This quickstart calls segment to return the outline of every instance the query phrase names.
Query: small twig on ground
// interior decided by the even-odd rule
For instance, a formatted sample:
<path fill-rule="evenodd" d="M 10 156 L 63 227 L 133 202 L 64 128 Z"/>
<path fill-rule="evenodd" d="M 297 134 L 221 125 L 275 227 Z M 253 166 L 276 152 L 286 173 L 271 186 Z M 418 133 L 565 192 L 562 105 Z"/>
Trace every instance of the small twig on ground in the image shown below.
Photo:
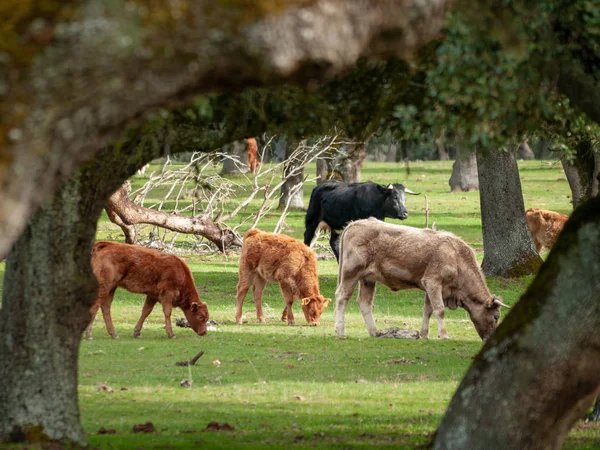
<path fill-rule="evenodd" d="M 204 353 L 204 350 L 201 350 L 198 354 L 189 360 L 187 361 L 177 361 L 175 364 L 175 365 L 180 366 L 186 366 L 195 365 L 195 364 L 198 360 Z"/>

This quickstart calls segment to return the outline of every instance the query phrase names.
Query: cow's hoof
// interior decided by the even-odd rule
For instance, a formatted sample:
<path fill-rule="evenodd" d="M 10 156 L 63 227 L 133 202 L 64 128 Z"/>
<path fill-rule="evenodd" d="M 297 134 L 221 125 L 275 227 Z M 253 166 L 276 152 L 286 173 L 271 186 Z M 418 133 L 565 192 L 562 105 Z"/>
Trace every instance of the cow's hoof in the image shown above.
<path fill-rule="evenodd" d="M 288 322 L 288 326 L 294 326 L 295 324 L 295 322 Z"/>
<path fill-rule="evenodd" d="M 320 325 L 317 323 L 310 323 L 309 325 L 312 327 L 316 327 Z"/>
<path fill-rule="evenodd" d="M 117 335 L 110 336 L 114 339 L 119 339 L 121 338 Z"/>
<path fill-rule="evenodd" d="M 169 335 L 169 339 L 174 339 L 177 337 L 175 335 L 171 335 L 170 337 Z"/>
<path fill-rule="evenodd" d="M 445 340 L 449 340 L 449 336 L 447 335 L 442 335 L 438 337 L 440 338 L 438 339 Z"/>
<path fill-rule="evenodd" d="M 91 336 L 86 336 L 86 339 L 89 340 L 93 340 L 93 337 Z"/>

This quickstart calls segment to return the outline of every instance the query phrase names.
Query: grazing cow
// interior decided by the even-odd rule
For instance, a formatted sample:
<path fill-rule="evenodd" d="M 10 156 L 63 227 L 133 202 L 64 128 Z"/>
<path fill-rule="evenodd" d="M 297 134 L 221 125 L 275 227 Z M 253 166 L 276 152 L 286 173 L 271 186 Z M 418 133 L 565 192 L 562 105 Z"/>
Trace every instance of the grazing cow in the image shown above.
<path fill-rule="evenodd" d="M 342 229 L 352 221 L 372 217 L 382 220 L 386 217 L 404 220 L 409 216 L 405 206 L 406 194 L 419 195 L 400 184 L 391 184 L 386 187 L 372 182 L 348 184 L 336 181 L 327 181 L 315 187 L 312 192 L 305 220 L 305 226 L 304 243 L 309 247 L 318 227 L 331 229 L 330 245 L 338 261 L 339 261 L 338 239 Z"/>
<path fill-rule="evenodd" d="M 245 140 L 247 155 L 248 153 L 248 166 L 251 173 L 255 172 L 261 164 L 261 163 L 258 159 L 257 155 L 258 151 L 257 143 L 255 138 L 246 138 Z"/>
<path fill-rule="evenodd" d="M 249 288 L 253 284 L 253 295 L 256 308 L 257 317 L 260 322 L 265 322 L 262 310 L 262 294 L 268 280 L 279 282 L 286 304 L 282 318 L 289 325 L 294 325 L 292 306 L 295 297 L 300 298 L 303 312 L 307 321 L 310 325 L 317 326 L 320 322 L 320 317 L 330 300 L 320 294 L 317 270 L 317 260 L 313 251 L 305 246 L 300 242 L 288 236 L 264 232 L 257 229 L 250 229 L 244 236 L 239 265 L 239 282 L 237 286 L 236 323 L 242 324 L 242 304 Z"/>
<path fill-rule="evenodd" d="M 145 320 L 157 302 L 161 303 L 165 318 L 165 328 L 169 338 L 175 337 L 171 326 L 171 312 L 173 307 L 181 308 L 193 330 L 200 335 L 205 335 L 207 331 L 208 311 L 206 303 L 200 301 L 189 267 L 179 258 L 159 251 L 137 246 L 112 242 L 99 241 L 95 244 L 92 251 L 92 268 L 99 284 L 97 299 L 91 310 L 92 319 L 86 330 L 86 338 L 91 339 L 91 330 L 97 311 L 101 308 L 106 327 L 110 336 L 116 339 L 119 337 L 114 328 L 110 310 L 116 288 L 121 287 L 133 293 L 147 294 L 141 316 L 135 327 L 134 338 L 138 338 Z"/>
<path fill-rule="evenodd" d="M 344 336 L 344 315 L 348 301 L 359 282 L 358 303 L 370 335 L 375 336 L 377 331 L 372 314 L 372 306 L 376 282 L 382 283 L 394 291 L 413 288 L 417 288 L 426 291 L 422 326 L 420 334 L 424 338 L 428 338 L 429 322 L 432 312 L 436 315 L 440 339 L 449 339 L 444 323 L 444 306 L 454 310 L 459 306 L 467 311 L 480 337 L 486 341 L 495 330 L 500 314 L 500 307 L 505 306 L 499 298 L 490 294 L 483 275 L 477 263 L 474 251 L 461 239 L 450 233 L 390 224 L 371 218 L 351 223 L 344 231 L 341 238 L 338 283 L 336 293 L 335 327 L 337 335 Z"/>
<path fill-rule="evenodd" d="M 537 251 L 540 252 L 544 247 L 549 251 L 554 244 L 560 232 L 563 228 L 565 223 L 568 219 L 568 215 L 538 208 L 529 208 L 526 212 L 527 223 L 533 239 Z"/>

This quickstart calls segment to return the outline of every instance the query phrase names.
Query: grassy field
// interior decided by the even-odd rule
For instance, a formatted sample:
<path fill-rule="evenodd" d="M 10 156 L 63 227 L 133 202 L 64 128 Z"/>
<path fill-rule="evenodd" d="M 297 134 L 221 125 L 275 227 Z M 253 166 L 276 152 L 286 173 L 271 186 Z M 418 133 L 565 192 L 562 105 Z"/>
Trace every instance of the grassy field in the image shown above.
<path fill-rule="evenodd" d="M 237 276 L 237 252 L 226 254 L 185 254 L 203 300 L 208 303 L 211 317 L 219 323 L 217 329 L 201 339 L 189 329 L 175 328 L 176 340 L 167 339 L 159 306 L 148 319 L 139 341 L 132 338 L 134 324 L 141 311 L 142 297 L 118 290 L 113 307 L 113 319 L 122 339 L 114 341 L 107 336 L 101 317 L 96 320 L 93 341 L 82 341 L 80 357 L 80 399 L 82 423 L 93 448 L 248 448 L 281 448 L 295 445 L 313 448 L 413 448 L 427 443 L 440 421 L 452 395 L 481 344 L 465 310 L 447 311 L 447 327 L 452 340 L 438 341 L 435 319 L 431 324 L 431 341 L 370 338 L 354 299 L 349 305 L 346 318 L 347 339 L 335 339 L 333 329 L 333 302 L 321 318 L 321 327 L 308 327 L 296 303 L 297 325 L 291 328 L 279 320 L 284 304 L 277 286 L 269 283 L 265 292 L 267 325 L 259 324 L 250 310 L 254 307 L 249 294 L 245 303 L 247 322 L 240 327 L 233 322 Z M 403 164 L 366 163 L 362 180 L 401 183 L 428 196 L 431 220 L 438 228 L 454 232 L 474 247 L 481 260 L 482 244 L 478 192 L 450 194 L 447 186 L 452 162 L 414 162 L 408 174 Z M 570 213 L 570 191 L 557 161 L 531 161 L 520 163 L 525 207 L 536 206 Z M 377 290 L 374 314 L 379 327 L 420 328 L 423 293 L 415 290 L 393 293 L 380 285 Z M 512 306 L 532 279 L 528 277 L 516 280 L 488 279 L 489 288 Z M 581 423 L 570 433 L 566 448 L 599 448 L 600 428 Z M 321 289 L 325 296 L 334 298 L 338 264 L 330 258 L 319 261 Z M 423 195 L 408 198 L 409 219 L 403 223 L 420 227 L 425 223 Z M 303 233 L 303 212 L 292 212 L 286 220 L 286 233 L 300 239 Z M 123 240 L 120 230 L 103 217 L 97 237 Z M 177 367 L 174 362 L 188 359 L 202 349 L 205 353 L 194 367 Z M 152 421 L 155 433 L 132 433 L 133 425 Z M 258 225 L 270 232 L 278 218 L 274 212 Z M 204 431 L 212 421 L 230 425 L 234 430 Z M 183 379 L 191 381 L 191 388 L 179 387 Z M 115 430 L 116 434 L 99 434 L 101 428 Z M 305 188 L 306 205 L 313 184 Z M 98 390 L 101 384 L 109 386 L 115 391 Z M 248 207 L 249 212 L 258 207 L 259 199 Z M 133 186 L 139 186 L 145 179 L 135 178 Z M 174 317 L 184 317 L 177 309 Z M 243 185 L 243 176 L 235 180 Z M 321 252 L 327 247 L 325 237 Z M 159 199 L 161 192 L 151 194 Z"/>

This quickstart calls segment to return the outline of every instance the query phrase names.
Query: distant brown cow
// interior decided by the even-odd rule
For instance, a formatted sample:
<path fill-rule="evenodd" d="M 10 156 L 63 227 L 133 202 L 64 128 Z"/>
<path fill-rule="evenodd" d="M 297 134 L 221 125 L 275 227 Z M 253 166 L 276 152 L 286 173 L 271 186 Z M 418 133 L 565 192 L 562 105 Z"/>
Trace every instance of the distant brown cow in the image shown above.
<path fill-rule="evenodd" d="M 282 320 L 287 320 L 289 326 L 294 324 L 292 305 L 295 297 L 300 298 L 303 312 L 307 321 L 310 325 L 319 325 L 320 317 L 330 300 L 320 294 L 317 272 L 317 260 L 313 251 L 302 243 L 288 236 L 264 232 L 257 229 L 250 229 L 244 236 L 239 265 L 239 282 L 237 288 L 236 320 L 237 324 L 242 324 L 242 304 L 249 288 L 253 284 L 253 295 L 256 307 L 257 319 L 261 322 L 265 322 L 262 310 L 262 294 L 267 281 L 275 281 L 279 283 L 286 303 Z"/>
<path fill-rule="evenodd" d="M 358 303 L 370 335 L 375 336 L 377 331 L 372 314 L 372 306 L 376 282 L 382 283 L 394 291 L 413 288 L 417 288 L 426 291 L 421 336 L 428 339 L 430 317 L 433 312 L 437 319 L 440 339 L 449 339 L 444 323 L 444 306 L 455 310 L 459 305 L 467 311 L 478 333 L 483 340 L 487 340 L 495 330 L 499 319 L 501 306 L 505 306 L 500 299 L 490 294 L 483 275 L 477 263 L 474 252 L 464 241 L 450 233 L 390 224 L 371 218 L 353 222 L 346 228 L 341 237 L 338 284 L 336 292 L 336 303 L 335 326 L 337 335 L 344 336 L 344 315 L 348 301 L 359 282 Z"/>
<path fill-rule="evenodd" d="M 86 330 L 86 338 L 91 339 L 91 330 L 97 311 L 101 307 L 108 334 L 114 338 L 118 338 L 112 321 L 110 308 L 117 288 L 121 287 L 133 293 L 147 294 L 141 316 L 134 329 L 134 338 L 138 338 L 145 320 L 157 302 L 161 303 L 164 312 L 166 332 L 169 338 L 175 337 L 171 326 L 171 314 L 173 306 L 181 308 L 193 330 L 200 335 L 205 335 L 207 331 L 208 312 L 207 305 L 200 300 L 189 268 L 180 258 L 159 251 L 137 246 L 110 242 L 100 241 L 95 244 L 92 251 L 92 268 L 99 284 L 97 300 L 91 309 L 92 320 Z"/>
<path fill-rule="evenodd" d="M 538 208 L 529 208 L 526 212 L 527 222 L 537 251 L 540 252 L 543 248 L 550 250 L 556 241 L 558 236 L 569 216 L 552 211 Z"/>
<path fill-rule="evenodd" d="M 246 150 L 248 154 L 248 162 L 249 172 L 253 173 L 260 167 L 261 163 L 258 159 L 258 150 L 257 143 L 255 138 L 246 138 L 245 141 L 246 146 Z"/>

